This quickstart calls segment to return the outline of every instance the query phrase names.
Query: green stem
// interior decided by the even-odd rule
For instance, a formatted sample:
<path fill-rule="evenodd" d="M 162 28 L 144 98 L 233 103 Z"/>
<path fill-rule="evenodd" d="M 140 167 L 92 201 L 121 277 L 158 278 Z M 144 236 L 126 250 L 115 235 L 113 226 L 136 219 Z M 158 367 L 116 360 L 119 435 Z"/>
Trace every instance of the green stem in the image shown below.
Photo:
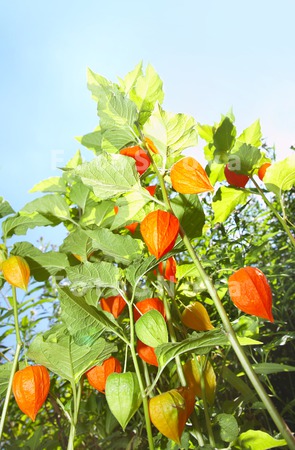
<path fill-rule="evenodd" d="M 129 314 L 130 320 L 130 343 L 129 345 L 132 358 L 141 394 L 143 405 L 145 421 L 148 440 L 149 446 L 149 450 L 155 450 L 153 439 L 151 422 L 149 414 L 148 400 L 140 371 L 136 354 L 135 349 L 135 335 L 133 313 L 133 307 L 132 303 L 128 303 Z"/>
<path fill-rule="evenodd" d="M 71 383 L 73 394 L 73 410 L 71 416 L 71 424 L 67 450 L 74 450 L 74 443 L 76 431 L 76 427 L 78 416 L 78 415 L 80 404 L 83 379 L 81 379 L 77 386 L 76 386 L 75 382 Z"/>
<path fill-rule="evenodd" d="M 263 191 L 253 177 L 251 177 L 251 180 L 260 194 L 266 204 L 278 220 L 287 234 L 290 240 L 292 245 L 295 247 L 295 239 L 290 230 L 286 222 L 276 210 L 271 203 L 267 198 Z"/>
<path fill-rule="evenodd" d="M 205 444 L 202 433 L 201 433 L 200 429 L 201 429 L 196 411 L 197 410 L 194 410 L 190 418 L 191 421 L 194 429 L 192 434 L 194 435 L 198 442 L 200 447 L 203 447 Z"/>
<path fill-rule="evenodd" d="M 169 305 L 167 300 L 165 296 L 164 299 L 164 304 L 167 323 L 171 340 L 171 342 L 177 342 L 176 336 L 175 333 L 173 326 L 171 314 Z M 178 355 L 176 356 L 175 357 L 176 367 L 179 379 L 182 386 L 186 386 L 187 384 L 183 371 L 182 365 L 181 362 L 179 355 Z"/>
<path fill-rule="evenodd" d="M 18 364 L 20 352 L 23 345 L 20 334 L 18 318 L 18 305 L 17 301 L 16 288 L 12 285 L 13 305 L 14 317 L 16 337 L 16 341 L 17 343 L 15 353 L 11 370 L 8 384 L 5 398 L 2 412 L 1 416 L 0 427 L 0 439 L 1 441 L 5 421 L 12 389 L 13 380 Z"/>
<path fill-rule="evenodd" d="M 216 446 L 215 440 L 211 424 L 208 405 L 206 395 L 205 381 L 203 368 L 203 364 L 202 362 L 200 363 L 197 358 L 194 358 L 195 362 L 199 369 L 200 375 L 201 386 L 202 396 L 204 411 L 205 418 L 208 434 L 210 444 L 214 449 Z M 204 367 L 206 367 L 207 363 L 207 357 L 205 361 Z"/>
<path fill-rule="evenodd" d="M 12 385 L 14 376 L 18 363 L 19 356 L 22 345 L 17 344 L 16 347 L 13 363 L 11 371 L 9 380 L 6 394 L 2 412 L 1 416 L 0 427 L 0 440 L 1 442 L 3 430 L 6 417 L 11 393 L 12 389 Z"/>
<path fill-rule="evenodd" d="M 199 272 L 200 276 L 206 287 L 213 301 L 221 319 L 229 340 L 244 370 L 273 420 L 291 450 L 295 450 L 295 440 L 290 430 L 285 422 L 276 409 L 273 403 L 264 388 L 258 377 L 254 371 L 245 353 L 238 340 L 230 322 L 226 312 L 215 288 L 209 277 L 205 271 L 188 238 L 181 226 L 180 230 L 180 234 L 187 249 L 191 257 Z"/>

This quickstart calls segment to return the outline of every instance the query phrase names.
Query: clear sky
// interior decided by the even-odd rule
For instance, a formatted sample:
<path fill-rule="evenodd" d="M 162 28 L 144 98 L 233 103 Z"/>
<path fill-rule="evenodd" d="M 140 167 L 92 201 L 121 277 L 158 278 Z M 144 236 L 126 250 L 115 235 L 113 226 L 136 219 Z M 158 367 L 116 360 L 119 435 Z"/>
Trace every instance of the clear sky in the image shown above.
<path fill-rule="evenodd" d="M 260 117 L 265 139 L 269 145 L 275 144 L 280 160 L 290 152 L 289 147 L 295 144 L 295 45 L 294 28 L 295 0 L 250 0 L 246 1 L 226 0 L 150 0 L 146 2 L 131 0 L 83 1 L 0 0 L 0 54 L 1 58 L 0 87 L 0 123 L 1 139 L 0 192 L 17 210 L 35 197 L 27 192 L 37 181 L 59 174 L 56 167 L 65 164 L 80 146 L 74 137 L 92 131 L 98 122 L 95 105 L 86 86 L 86 67 L 115 81 L 117 76 L 124 76 L 141 60 L 154 66 L 164 82 L 165 97 L 164 106 L 167 110 L 192 114 L 199 122 L 212 124 L 232 107 L 240 131 Z M 50 238 L 54 242 L 54 230 Z"/>

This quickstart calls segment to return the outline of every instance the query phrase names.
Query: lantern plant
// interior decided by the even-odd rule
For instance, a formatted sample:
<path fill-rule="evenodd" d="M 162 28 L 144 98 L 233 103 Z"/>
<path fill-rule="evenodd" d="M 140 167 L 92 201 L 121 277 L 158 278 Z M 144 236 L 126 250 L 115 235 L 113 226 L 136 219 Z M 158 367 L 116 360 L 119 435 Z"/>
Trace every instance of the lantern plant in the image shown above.
<path fill-rule="evenodd" d="M 41 194 L 16 213 L 5 200 L 0 202 L 2 222 L 2 241 L 0 245 L 1 285 L 5 305 L 1 312 L 8 336 L 15 335 L 15 342 L 3 350 L 0 374 L 3 400 L 0 432 L 5 448 L 21 448 L 23 441 L 36 448 L 174 449 L 207 448 L 259 448 L 272 448 L 286 445 L 294 449 L 294 438 L 281 414 L 283 408 L 274 404 L 269 393 L 274 397 L 268 374 L 294 371 L 292 364 L 268 363 L 273 348 L 269 338 L 275 331 L 282 346 L 289 340 L 282 337 L 286 324 L 278 297 L 292 267 L 288 252 L 295 244 L 287 200 L 294 184 L 295 160 L 292 156 L 283 161 L 273 162 L 266 152 L 258 120 L 239 134 L 231 112 L 212 126 L 197 123 L 194 118 L 183 113 L 175 114 L 164 110 L 162 80 L 152 67 L 139 65 L 116 83 L 88 70 L 88 87 L 97 106 L 99 121 L 96 128 L 77 140 L 94 154 L 92 159 L 84 160 L 79 150 L 62 169 L 60 175 L 40 182 L 31 189 Z M 9 241 L 16 236 L 23 236 L 31 228 L 64 226 L 65 236 L 59 248 L 41 247 L 25 240 Z M 268 254 L 277 248 L 274 239 L 278 239 L 285 267 L 276 272 L 278 265 L 271 265 Z M 251 213 L 252 208 L 261 208 L 266 207 L 257 221 Z M 204 154 L 196 148 L 199 136 L 205 141 Z M 11 390 L 22 412 L 35 420 L 36 426 L 16 408 Z M 28 428 L 24 440 L 23 422 Z M 41 311 L 41 319 L 33 319 Z M 53 308 L 52 316 L 45 309 Z"/>

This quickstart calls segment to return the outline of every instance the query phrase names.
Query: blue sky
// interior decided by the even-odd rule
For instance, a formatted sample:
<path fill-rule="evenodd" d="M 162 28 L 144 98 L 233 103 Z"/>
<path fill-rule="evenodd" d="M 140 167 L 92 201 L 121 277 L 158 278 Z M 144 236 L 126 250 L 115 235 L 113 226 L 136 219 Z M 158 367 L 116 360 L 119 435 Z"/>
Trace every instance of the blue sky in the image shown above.
<path fill-rule="evenodd" d="M 212 124 L 232 107 L 236 118 L 237 128 L 241 130 L 260 117 L 264 136 L 269 145 L 276 145 L 279 160 L 290 153 L 289 147 L 295 144 L 295 49 L 294 28 L 295 4 L 293 0 L 251 0 L 247 1 L 191 0 L 107 1 L 42 1 L 34 0 L 6 2 L 0 0 L 0 53 L 1 57 L 0 88 L 1 107 L 0 112 L 1 148 L 0 177 L 0 196 L 4 196 L 16 210 L 35 197 L 27 192 L 38 181 L 60 173 L 55 166 L 65 164 L 80 146 L 74 137 L 92 131 L 97 124 L 96 107 L 86 86 L 86 67 L 113 80 L 118 76 L 123 76 L 141 60 L 154 66 L 164 82 L 165 97 L 164 106 L 167 110 L 192 114 L 199 122 Z M 60 243 L 56 229 L 45 234 L 54 243 Z M 37 231 L 32 235 L 34 239 L 44 233 Z"/>

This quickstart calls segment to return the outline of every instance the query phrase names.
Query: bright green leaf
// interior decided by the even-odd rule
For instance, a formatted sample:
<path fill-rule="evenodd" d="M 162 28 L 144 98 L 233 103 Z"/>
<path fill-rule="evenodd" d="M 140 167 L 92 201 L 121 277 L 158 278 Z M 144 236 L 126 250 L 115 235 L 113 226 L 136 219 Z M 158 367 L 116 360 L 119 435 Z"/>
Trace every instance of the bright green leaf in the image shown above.
<path fill-rule="evenodd" d="M 153 110 L 157 101 L 160 105 L 164 98 L 163 85 L 162 81 L 159 76 L 155 71 L 153 67 L 149 64 L 146 69 L 146 73 L 139 75 L 130 92 L 130 97 L 136 105 L 140 114 L 139 117 L 139 122 L 141 125 L 145 123 L 148 118 Z"/>
<path fill-rule="evenodd" d="M 192 117 L 184 114 L 174 114 L 165 111 L 157 104 L 151 116 L 144 125 L 143 129 L 144 135 L 150 138 L 158 149 L 162 156 L 178 155 L 183 150 L 189 147 L 195 146 L 197 142 L 196 122 Z"/>
<path fill-rule="evenodd" d="M 41 181 L 33 186 L 29 192 L 33 193 L 34 192 L 54 192 L 65 193 L 66 191 L 66 184 L 65 180 L 61 177 L 55 176 L 57 177 L 52 177 Z"/>
<path fill-rule="evenodd" d="M 224 222 L 235 209 L 239 205 L 243 205 L 246 203 L 249 193 L 243 190 L 225 186 L 221 186 L 218 190 L 214 196 L 212 206 L 214 213 L 214 223 Z"/>
<path fill-rule="evenodd" d="M 295 154 L 288 157 L 281 161 L 273 163 L 271 165 L 267 170 L 263 180 L 267 189 L 272 192 L 279 196 L 281 195 L 281 191 L 286 191 L 291 189 L 295 184 Z"/>
<path fill-rule="evenodd" d="M 284 439 L 277 440 L 265 432 L 258 430 L 248 430 L 241 434 L 235 444 L 238 444 L 241 448 L 245 449 L 254 450 L 266 450 L 288 445 Z"/>
<path fill-rule="evenodd" d="M 255 147 L 259 147 L 261 146 L 261 142 L 262 134 L 261 129 L 260 120 L 256 120 L 254 123 L 244 130 L 241 134 L 237 139 L 237 141 L 245 143 Z"/>
<path fill-rule="evenodd" d="M 120 85 L 122 89 L 122 91 L 123 89 L 127 95 L 132 88 L 133 88 L 137 81 L 140 76 L 142 76 L 142 62 L 141 62 L 137 64 L 135 68 L 126 75 L 123 80 L 119 78 Z"/>

